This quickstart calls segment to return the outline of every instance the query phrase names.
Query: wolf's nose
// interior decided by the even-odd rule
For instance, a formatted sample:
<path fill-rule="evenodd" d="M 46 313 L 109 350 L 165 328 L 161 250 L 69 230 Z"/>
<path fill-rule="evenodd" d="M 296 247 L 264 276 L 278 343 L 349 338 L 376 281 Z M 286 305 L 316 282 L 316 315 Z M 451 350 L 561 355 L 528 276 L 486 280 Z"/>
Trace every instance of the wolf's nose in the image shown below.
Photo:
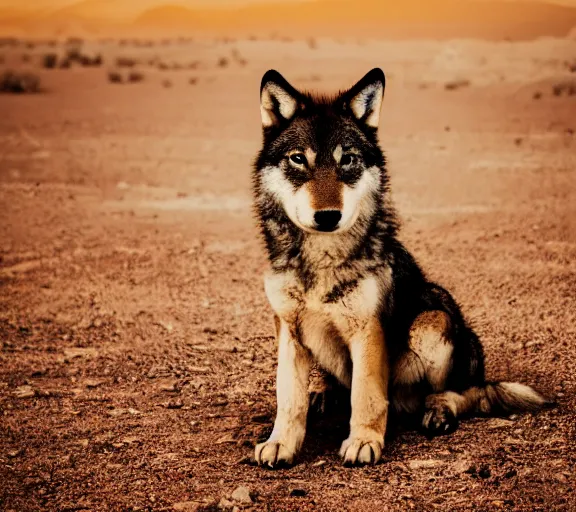
<path fill-rule="evenodd" d="M 337 210 L 323 210 L 317 211 L 314 215 L 314 219 L 316 223 L 318 231 L 330 232 L 335 230 L 342 216 L 341 212 Z"/>

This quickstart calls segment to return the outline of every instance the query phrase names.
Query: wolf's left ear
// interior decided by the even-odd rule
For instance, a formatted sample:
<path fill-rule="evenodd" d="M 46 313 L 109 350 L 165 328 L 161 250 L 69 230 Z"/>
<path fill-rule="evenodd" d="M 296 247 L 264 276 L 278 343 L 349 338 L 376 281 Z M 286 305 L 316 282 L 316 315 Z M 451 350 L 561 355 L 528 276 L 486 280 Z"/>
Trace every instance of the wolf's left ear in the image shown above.
<path fill-rule="evenodd" d="M 374 68 L 369 72 L 347 92 L 343 94 L 342 99 L 344 103 L 344 108 L 350 111 L 357 120 L 369 128 L 374 129 L 378 128 L 381 106 L 383 98 L 385 86 L 385 76 L 383 71 L 379 68 Z"/>
<path fill-rule="evenodd" d="M 293 87 L 288 83 L 280 73 L 274 70 L 268 70 L 262 78 L 261 87 L 261 110 L 262 122 L 264 129 L 279 126 L 293 118 L 298 110 L 302 95 Z"/>

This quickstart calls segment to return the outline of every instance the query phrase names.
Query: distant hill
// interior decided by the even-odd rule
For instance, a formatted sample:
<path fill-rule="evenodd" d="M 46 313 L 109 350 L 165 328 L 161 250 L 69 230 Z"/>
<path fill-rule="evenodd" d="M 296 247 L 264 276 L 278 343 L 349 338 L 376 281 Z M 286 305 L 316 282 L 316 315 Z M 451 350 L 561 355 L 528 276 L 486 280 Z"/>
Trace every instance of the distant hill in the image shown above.
<path fill-rule="evenodd" d="M 389 38 L 434 38 L 531 39 L 543 36 L 565 37 L 576 24 L 576 9 L 542 2 L 495 0 L 491 1 L 457 0 L 307 0 L 253 4 L 237 8 L 185 8 L 174 1 L 174 5 L 161 5 L 161 0 L 83 0 L 77 3 L 48 13 L 20 10 L 0 10 L 0 29 L 11 26 L 32 32 L 61 32 L 63 27 L 81 26 L 85 30 L 97 34 L 107 31 L 134 33 L 168 33 L 172 34 L 207 33 L 268 36 L 275 35 L 294 37 L 311 36 Z"/>
<path fill-rule="evenodd" d="M 413 0 L 393 1 L 371 0 L 319 0 L 266 4 L 257 4 L 235 9 L 189 9 L 178 6 L 158 6 L 142 13 L 135 22 L 135 26 L 150 29 L 187 29 L 192 31 L 245 32 L 269 34 L 274 33 L 288 36 L 305 35 L 360 36 L 389 38 L 408 37 L 425 37 L 438 38 L 467 37 L 493 39 L 530 39 L 542 36 L 565 37 L 576 24 L 576 9 L 547 3 L 527 2 L 444 0 Z"/>

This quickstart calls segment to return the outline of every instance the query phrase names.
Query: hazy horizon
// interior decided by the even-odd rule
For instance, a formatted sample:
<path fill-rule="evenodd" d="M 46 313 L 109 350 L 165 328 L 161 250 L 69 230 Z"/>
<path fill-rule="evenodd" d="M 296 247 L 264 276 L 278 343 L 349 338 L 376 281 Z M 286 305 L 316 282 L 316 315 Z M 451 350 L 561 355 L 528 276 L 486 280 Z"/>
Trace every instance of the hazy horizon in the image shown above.
<path fill-rule="evenodd" d="M 296 3 L 306 1 L 322 1 L 320 0 L 125 0 L 121 3 L 125 6 L 130 4 L 136 9 L 141 10 L 156 5 L 182 5 L 190 7 L 208 7 L 216 5 L 224 7 L 230 6 L 233 7 L 254 4 L 277 3 L 292 2 Z M 27 0 L 26 6 L 22 6 L 20 1 L 16 0 L 0 0 L 0 8 L 35 9 L 56 9 L 76 4 L 81 4 L 84 0 Z M 576 0 L 527 0 L 537 3 L 544 3 L 570 6 L 576 8 Z M 526 0 L 503 0 L 513 2 Z M 467 1 L 479 1 L 477 0 L 464 0 Z"/>

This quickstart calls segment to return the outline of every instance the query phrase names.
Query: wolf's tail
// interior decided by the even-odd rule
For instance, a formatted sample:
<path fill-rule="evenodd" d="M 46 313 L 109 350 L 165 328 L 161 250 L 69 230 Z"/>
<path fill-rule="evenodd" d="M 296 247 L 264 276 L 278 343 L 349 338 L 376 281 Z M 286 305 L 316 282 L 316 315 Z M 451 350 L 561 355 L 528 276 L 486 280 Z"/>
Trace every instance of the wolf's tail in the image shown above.
<path fill-rule="evenodd" d="M 486 383 L 484 387 L 472 387 L 462 392 L 465 401 L 464 408 L 468 413 L 475 413 L 489 415 L 494 415 L 517 412 L 534 412 L 539 410 L 552 404 L 529 386 L 523 384 L 511 382 L 498 382 L 494 383 Z"/>

